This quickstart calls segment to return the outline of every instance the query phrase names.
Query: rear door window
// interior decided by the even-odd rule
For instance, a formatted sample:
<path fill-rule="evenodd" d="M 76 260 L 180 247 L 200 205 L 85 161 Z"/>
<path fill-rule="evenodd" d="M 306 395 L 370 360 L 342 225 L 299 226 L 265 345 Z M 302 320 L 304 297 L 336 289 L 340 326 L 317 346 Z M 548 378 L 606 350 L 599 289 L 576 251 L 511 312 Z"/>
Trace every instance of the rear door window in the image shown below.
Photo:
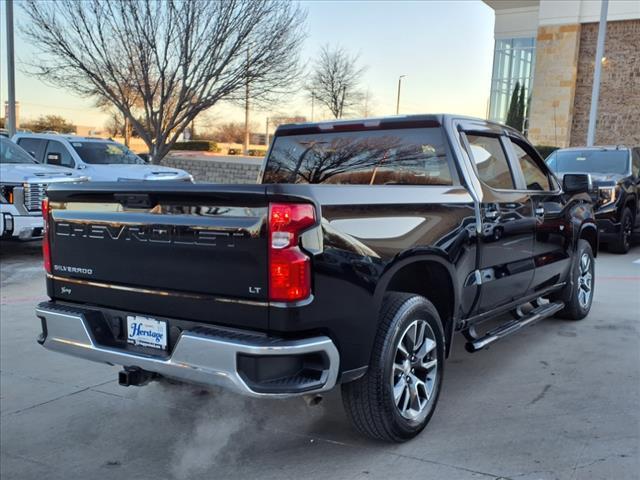
<path fill-rule="evenodd" d="M 469 133 L 467 136 L 476 169 L 479 177 L 484 183 L 493 188 L 498 189 L 514 189 L 515 185 L 513 176 L 505 153 L 499 137 L 473 134 Z"/>
<path fill-rule="evenodd" d="M 444 135 L 440 127 L 346 132 L 333 132 L 277 136 L 267 162 L 262 183 L 354 184 L 365 185 L 452 185 L 453 181 Z"/>
<path fill-rule="evenodd" d="M 20 147 L 21 147 L 35 158 L 36 161 L 40 163 L 44 163 L 44 153 L 46 148 L 47 140 L 34 138 L 19 138 L 17 142 Z"/>

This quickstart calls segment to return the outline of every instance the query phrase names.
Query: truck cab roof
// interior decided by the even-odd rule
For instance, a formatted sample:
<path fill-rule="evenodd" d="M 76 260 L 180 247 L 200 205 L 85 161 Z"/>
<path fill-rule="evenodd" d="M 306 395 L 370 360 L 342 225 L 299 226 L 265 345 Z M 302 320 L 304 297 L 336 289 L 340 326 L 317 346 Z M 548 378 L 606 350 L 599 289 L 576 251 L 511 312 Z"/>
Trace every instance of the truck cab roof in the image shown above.
<path fill-rule="evenodd" d="M 406 128 L 426 126 L 430 123 L 436 123 L 440 125 L 455 119 L 484 125 L 499 129 L 503 129 L 515 134 L 521 135 L 519 132 L 511 127 L 499 123 L 463 115 L 443 113 L 428 114 L 400 115 L 363 118 L 326 120 L 315 122 L 307 122 L 284 124 L 277 127 L 275 135 L 289 135 L 310 132 L 357 129 L 364 128 L 396 128 L 401 126 Z"/>

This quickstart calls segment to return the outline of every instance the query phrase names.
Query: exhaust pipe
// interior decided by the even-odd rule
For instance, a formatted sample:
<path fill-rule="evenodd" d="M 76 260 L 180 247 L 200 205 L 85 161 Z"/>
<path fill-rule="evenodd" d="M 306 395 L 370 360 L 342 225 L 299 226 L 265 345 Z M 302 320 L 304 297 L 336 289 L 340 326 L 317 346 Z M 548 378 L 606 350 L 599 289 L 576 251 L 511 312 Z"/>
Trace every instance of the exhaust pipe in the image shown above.
<path fill-rule="evenodd" d="M 125 367 L 118 375 L 118 381 L 120 386 L 128 387 L 129 386 L 143 386 L 149 383 L 156 375 L 155 373 L 146 371 L 136 367 Z"/>
<path fill-rule="evenodd" d="M 307 406 L 311 406 L 310 407 L 319 405 L 323 400 L 323 396 L 319 394 L 312 394 L 308 395 L 303 395 L 303 398 Z"/>

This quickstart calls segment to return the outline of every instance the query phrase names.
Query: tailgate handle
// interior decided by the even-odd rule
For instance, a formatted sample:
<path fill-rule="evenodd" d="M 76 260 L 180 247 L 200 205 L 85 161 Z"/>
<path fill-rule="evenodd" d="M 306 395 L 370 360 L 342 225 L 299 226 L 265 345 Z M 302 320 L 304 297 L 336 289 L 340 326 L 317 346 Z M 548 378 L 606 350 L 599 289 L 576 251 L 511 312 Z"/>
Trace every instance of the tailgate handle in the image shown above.
<path fill-rule="evenodd" d="M 147 194 L 115 194 L 114 197 L 119 203 L 125 207 L 140 208 L 151 208 L 151 197 Z"/>

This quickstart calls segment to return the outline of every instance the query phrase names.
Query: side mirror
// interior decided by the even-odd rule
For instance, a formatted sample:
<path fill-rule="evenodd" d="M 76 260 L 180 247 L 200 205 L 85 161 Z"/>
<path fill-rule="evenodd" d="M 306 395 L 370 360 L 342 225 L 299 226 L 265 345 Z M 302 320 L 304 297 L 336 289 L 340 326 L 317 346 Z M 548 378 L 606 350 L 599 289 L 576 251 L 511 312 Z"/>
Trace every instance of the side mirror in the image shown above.
<path fill-rule="evenodd" d="M 569 194 L 588 193 L 593 189 L 591 177 L 589 174 L 565 174 L 563 178 L 563 188 L 564 192 Z"/>
<path fill-rule="evenodd" d="M 46 159 L 48 164 L 61 166 L 62 164 L 62 158 L 60 153 L 59 153 L 52 152 L 47 154 Z"/>

